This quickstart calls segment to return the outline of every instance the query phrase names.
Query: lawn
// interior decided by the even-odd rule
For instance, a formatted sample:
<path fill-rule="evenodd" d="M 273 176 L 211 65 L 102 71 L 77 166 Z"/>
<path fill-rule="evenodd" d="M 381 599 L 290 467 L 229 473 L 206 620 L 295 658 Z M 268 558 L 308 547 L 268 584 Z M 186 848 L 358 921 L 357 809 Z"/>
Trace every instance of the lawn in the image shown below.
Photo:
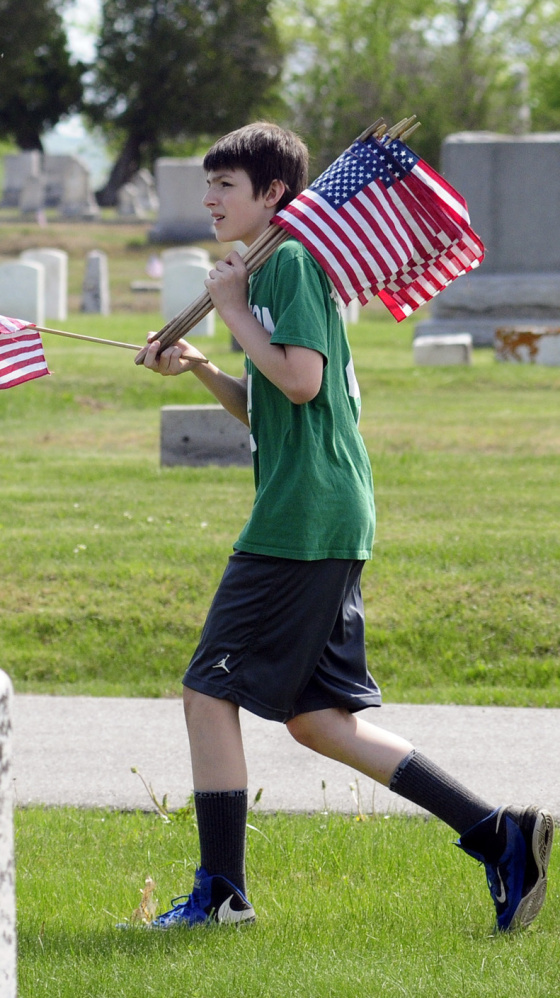
<path fill-rule="evenodd" d="M 560 994 L 558 948 L 560 921 L 557 886 L 551 887 L 548 904 L 532 927 L 522 934 L 492 936 L 493 909 L 482 869 L 452 845 L 454 834 L 438 821 L 372 815 L 359 822 L 353 817 L 325 813 L 312 816 L 249 814 L 248 851 L 249 892 L 258 915 L 255 926 L 201 928 L 160 933 L 141 926 L 119 932 L 114 925 L 132 917 L 148 875 L 157 882 L 158 912 L 167 909 L 171 896 L 190 890 L 197 853 L 196 830 L 191 816 L 165 824 L 154 814 L 120 814 L 115 812 L 31 809 L 17 815 L 19 998 L 140 998 L 146 996 L 193 998 L 355 998 L 359 995 L 393 998 L 551 998 Z M 558 885 L 558 852 L 552 852 L 551 884 Z"/>
<path fill-rule="evenodd" d="M 387 701 L 560 706 L 560 547 L 558 529 L 558 483 L 560 479 L 559 369 L 496 363 L 490 350 L 476 350 L 472 367 L 423 368 L 412 365 L 410 324 L 399 325 L 375 311 L 367 311 L 350 333 L 363 397 L 362 431 L 372 460 L 379 523 L 373 557 L 364 574 L 369 662 Z M 0 393 L 1 442 L 0 528 L 3 554 L 2 660 L 18 692 L 174 696 L 233 541 L 249 513 L 253 495 L 252 472 L 246 468 L 161 468 L 159 461 L 159 412 L 163 404 L 213 401 L 194 378 L 161 379 L 133 364 L 133 352 L 44 335 L 52 376 Z M 75 314 L 62 326 L 88 334 L 141 344 L 148 329 L 163 325 L 158 313 L 116 313 L 109 318 Z M 231 350 L 226 330 L 218 323 L 217 335 L 202 344 L 214 360 L 232 373 L 240 373 L 242 358 Z"/>

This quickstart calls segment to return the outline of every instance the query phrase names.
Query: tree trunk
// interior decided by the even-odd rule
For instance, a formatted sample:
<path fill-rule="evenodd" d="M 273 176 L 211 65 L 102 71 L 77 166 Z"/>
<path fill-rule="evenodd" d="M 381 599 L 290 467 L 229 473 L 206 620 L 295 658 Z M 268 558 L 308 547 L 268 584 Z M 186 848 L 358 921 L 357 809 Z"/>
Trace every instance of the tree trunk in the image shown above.
<path fill-rule="evenodd" d="M 129 135 L 123 149 L 114 163 L 105 186 L 94 193 L 99 206 L 115 206 L 117 202 L 117 194 L 119 189 L 130 180 L 141 167 L 141 156 L 144 140 L 136 135 Z"/>

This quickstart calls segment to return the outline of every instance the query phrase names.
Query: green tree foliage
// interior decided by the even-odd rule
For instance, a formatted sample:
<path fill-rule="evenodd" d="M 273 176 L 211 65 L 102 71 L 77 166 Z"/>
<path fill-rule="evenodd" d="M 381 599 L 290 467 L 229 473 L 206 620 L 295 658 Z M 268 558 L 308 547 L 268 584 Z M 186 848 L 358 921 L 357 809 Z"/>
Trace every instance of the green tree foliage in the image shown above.
<path fill-rule="evenodd" d="M 239 126 L 264 107 L 281 70 L 281 50 L 275 26 L 268 12 L 268 3 L 260 0 L 104 0 L 102 23 L 92 81 L 92 94 L 87 111 L 90 120 L 119 141 L 120 151 L 106 186 L 97 196 L 101 204 L 114 203 L 117 191 L 143 163 L 151 165 L 166 141 L 220 133 Z"/>
<path fill-rule="evenodd" d="M 276 0 L 275 11 L 289 49 L 286 91 L 293 118 L 315 156 L 317 168 L 321 169 L 373 120 L 382 115 L 390 123 L 415 112 L 423 124 L 414 137 L 414 148 L 437 166 L 442 140 L 451 132 L 470 130 L 520 131 L 528 128 L 528 86 L 543 121 L 560 121 L 557 5 L 547 0 L 351 0 Z M 556 45 L 551 46 L 550 22 L 556 23 Z M 539 58 L 546 46 L 549 56 L 544 66 Z M 541 93 L 542 109 L 537 100 L 536 89 Z"/>
<path fill-rule="evenodd" d="M 0 136 L 13 139 L 22 150 L 42 149 L 41 136 L 44 131 L 56 125 L 63 116 L 79 109 L 82 96 L 81 77 L 85 68 L 81 63 L 72 61 L 68 51 L 66 34 L 60 12 L 62 5 L 60 0 L 0 0 Z"/>

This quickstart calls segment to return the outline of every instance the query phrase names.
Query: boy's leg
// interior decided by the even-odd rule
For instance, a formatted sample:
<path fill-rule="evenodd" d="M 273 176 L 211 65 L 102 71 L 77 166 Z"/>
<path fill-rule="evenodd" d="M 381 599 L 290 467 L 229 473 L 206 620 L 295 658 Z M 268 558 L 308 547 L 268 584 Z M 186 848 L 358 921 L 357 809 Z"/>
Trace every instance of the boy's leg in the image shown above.
<path fill-rule="evenodd" d="M 158 928 L 186 924 L 190 926 L 210 920 L 222 922 L 254 921 L 255 913 L 245 895 L 245 853 L 247 810 L 247 773 L 237 706 L 228 701 L 218 699 L 184 688 L 184 706 L 191 751 L 195 802 L 200 844 L 200 867 L 196 870 L 194 891 L 188 897 L 175 899 L 174 907 L 151 924 Z"/>
<path fill-rule="evenodd" d="M 473 794 L 425 757 L 415 751 L 413 745 L 407 740 L 341 709 L 334 708 L 298 715 L 286 725 L 294 738 L 319 753 L 342 762 L 372 778 L 439 817 L 461 834 L 490 814 L 494 808 Z"/>
<path fill-rule="evenodd" d="M 435 814 L 460 833 L 459 847 L 484 864 L 489 888 L 497 913 L 496 928 L 502 931 L 529 925 L 538 913 L 545 899 L 548 863 L 550 858 L 554 827 L 552 816 L 545 809 L 507 807 L 493 808 L 419 753 L 405 741 L 338 708 L 298 715 L 286 724 L 294 738 L 314 750 L 353 767 Z"/>
<path fill-rule="evenodd" d="M 218 874 L 227 878 L 245 894 L 245 852 L 247 805 L 247 772 L 237 706 L 229 701 L 213 698 L 184 687 L 183 698 L 191 755 L 195 804 L 200 840 L 200 864 L 210 876 Z"/>

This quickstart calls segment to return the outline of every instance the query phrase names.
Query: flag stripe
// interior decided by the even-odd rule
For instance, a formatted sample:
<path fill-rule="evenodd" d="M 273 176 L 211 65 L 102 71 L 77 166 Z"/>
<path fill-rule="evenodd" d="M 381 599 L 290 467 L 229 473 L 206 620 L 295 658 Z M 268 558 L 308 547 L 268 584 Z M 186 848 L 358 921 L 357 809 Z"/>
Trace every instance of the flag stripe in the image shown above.
<path fill-rule="evenodd" d="M 50 373 L 47 364 L 39 332 L 34 331 L 33 324 L 0 315 L 0 389 L 9 388 Z"/>

